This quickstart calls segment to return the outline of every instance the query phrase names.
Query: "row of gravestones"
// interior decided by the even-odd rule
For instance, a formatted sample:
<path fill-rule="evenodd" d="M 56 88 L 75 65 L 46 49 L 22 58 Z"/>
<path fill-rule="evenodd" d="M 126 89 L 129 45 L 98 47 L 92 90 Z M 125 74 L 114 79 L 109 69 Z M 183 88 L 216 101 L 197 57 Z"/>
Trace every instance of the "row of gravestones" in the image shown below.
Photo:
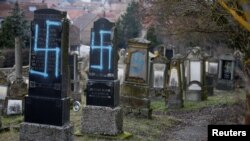
<path fill-rule="evenodd" d="M 148 59 L 147 50 L 148 42 L 142 39 L 134 39 L 129 41 L 128 55 L 126 59 L 124 51 L 121 49 L 119 67 L 119 71 L 120 80 L 124 81 L 121 86 L 122 90 L 121 95 L 122 104 L 128 107 L 128 112 L 133 111 L 130 109 L 137 109 L 142 114 L 146 112 L 146 116 L 150 117 L 151 113 L 149 93 L 150 86 L 155 91 L 160 90 L 166 97 L 166 103 L 168 108 L 177 108 L 183 107 L 183 99 L 194 101 L 206 100 L 207 95 L 213 95 L 213 89 L 215 85 L 218 90 L 233 90 L 235 87 L 234 79 L 235 71 L 235 62 L 240 68 L 240 58 L 235 59 L 235 57 L 229 54 L 221 55 L 220 58 L 220 62 L 216 62 L 213 60 L 209 60 L 207 56 L 202 53 L 200 47 L 195 47 L 185 58 L 180 55 L 176 55 L 171 61 L 169 71 L 168 68 L 168 61 L 166 57 L 158 54 L 151 60 Z M 146 64 L 149 66 L 142 66 Z M 217 75 L 219 79 L 216 79 Z M 214 80 L 217 80 L 215 84 Z M 208 60 L 207 63 L 204 62 Z"/>

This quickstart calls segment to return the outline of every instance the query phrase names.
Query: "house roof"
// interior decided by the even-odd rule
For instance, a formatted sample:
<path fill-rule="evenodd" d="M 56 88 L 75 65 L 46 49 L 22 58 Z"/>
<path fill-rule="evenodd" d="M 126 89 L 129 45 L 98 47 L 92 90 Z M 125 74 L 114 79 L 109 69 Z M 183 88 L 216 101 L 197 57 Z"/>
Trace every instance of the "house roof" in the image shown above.
<path fill-rule="evenodd" d="M 87 26 L 95 21 L 98 17 L 97 15 L 91 13 L 87 13 L 83 15 L 74 20 L 73 23 L 75 25 L 80 29 L 80 31 L 82 30 Z"/>

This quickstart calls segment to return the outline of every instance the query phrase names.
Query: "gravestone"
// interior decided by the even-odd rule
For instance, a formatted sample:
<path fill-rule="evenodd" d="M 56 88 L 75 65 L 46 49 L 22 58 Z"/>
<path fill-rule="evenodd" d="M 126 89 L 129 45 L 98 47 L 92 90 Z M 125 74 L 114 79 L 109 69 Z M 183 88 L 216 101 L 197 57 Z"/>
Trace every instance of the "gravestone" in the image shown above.
<path fill-rule="evenodd" d="M 205 66 L 205 62 L 204 57 L 201 51 L 200 47 L 194 47 L 190 53 L 188 55 L 186 59 L 187 59 L 187 79 L 186 96 L 185 94 L 186 100 L 194 101 L 198 101 L 205 100 L 207 97 L 207 95 L 205 87 Z"/>
<path fill-rule="evenodd" d="M 218 64 L 219 66 L 218 59 L 215 57 L 211 57 L 207 59 L 206 64 L 206 82 L 207 92 L 208 96 L 210 96 L 214 95 L 214 88 L 216 85 L 217 80 L 218 76 Z"/>
<path fill-rule="evenodd" d="M 235 63 L 235 59 L 233 55 L 229 54 L 224 54 L 220 56 L 219 57 L 219 68 L 218 79 L 216 87 L 219 90 L 234 90 L 235 88 L 234 81 L 235 83 L 234 75 Z"/>
<path fill-rule="evenodd" d="M 70 105 L 69 92 L 69 70 L 68 66 L 69 26 L 69 22 L 66 18 L 66 12 L 62 12 L 54 9 L 42 9 L 34 11 L 34 18 L 31 29 L 30 71 L 29 72 L 29 94 L 25 98 L 25 104 L 24 121 L 21 125 L 20 130 L 20 141 L 34 140 L 35 141 L 68 141 L 73 140 L 73 134 L 72 136 L 73 127 L 69 122 Z"/>
<path fill-rule="evenodd" d="M 83 113 L 81 121 L 81 128 L 82 132 L 92 134 L 97 134 L 116 135 L 122 133 L 123 120 L 122 111 L 121 107 L 119 107 L 119 91 L 120 83 L 117 79 L 117 64 L 118 60 L 117 48 L 113 44 L 114 24 L 104 18 L 101 18 L 94 22 L 94 26 L 91 30 L 90 55 L 89 74 L 88 78 L 87 87 L 86 106 L 83 107 Z"/>
<path fill-rule="evenodd" d="M 168 109 L 172 109 L 181 108 L 184 106 L 183 101 L 183 84 L 185 83 L 184 78 L 184 71 L 183 56 L 182 56 L 179 54 L 172 58 L 170 66 L 170 74 L 168 84 L 168 95 L 166 98 L 166 104 Z"/>
<path fill-rule="evenodd" d="M 150 85 L 149 84 L 149 74 L 150 70 L 149 61 L 149 46 L 150 42 L 148 40 L 141 38 L 137 38 L 129 40 L 128 45 L 128 59 L 126 71 L 124 84 L 123 84 L 121 92 L 122 92 L 121 101 L 123 106 L 126 107 L 126 111 L 130 111 L 134 109 L 135 113 L 136 113 L 145 117 L 150 118 L 151 118 L 152 113 L 152 109 L 150 108 L 149 89 Z"/>
<path fill-rule="evenodd" d="M 236 88 L 245 87 L 244 77 L 244 73 L 243 71 L 244 69 L 242 61 L 243 63 L 243 54 L 238 50 L 237 49 L 234 53 L 235 61 L 235 85 Z"/>
<path fill-rule="evenodd" d="M 165 95 L 166 88 L 167 84 L 168 74 L 168 68 L 169 62 L 167 58 L 157 51 L 155 51 L 156 57 L 153 58 L 151 67 L 151 85 L 151 89 L 153 89 L 154 93 L 157 94 Z"/>

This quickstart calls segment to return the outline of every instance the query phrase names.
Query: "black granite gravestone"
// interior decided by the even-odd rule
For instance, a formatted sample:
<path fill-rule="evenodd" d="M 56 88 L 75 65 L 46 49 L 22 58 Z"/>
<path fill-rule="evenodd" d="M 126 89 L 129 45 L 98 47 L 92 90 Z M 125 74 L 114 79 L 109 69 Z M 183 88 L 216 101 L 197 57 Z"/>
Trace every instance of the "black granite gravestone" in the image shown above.
<path fill-rule="evenodd" d="M 112 38 L 114 23 L 110 22 L 106 19 L 104 18 L 100 18 L 100 19 L 95 22 L 94 21 L 94 26 L 91 31 L 91 38 L 90 47 L 91 45 L 90 54 L 90 60 L 89 75 L 89 79 L 102 79 L 113 80 L 117 79 L 117 64 L 116 66 L 118 57 L 117 50 L 112 45 Z"/>
<path fill-rule="evenodd" d="M 119 82 L 117 79 L 117 52 L 116 48 L 112 46 L 112 42 L 113 26 L 115 25 L 104 18 L 101 18 L 95 22 L 94 21 L 94 26 L 91 32 L 91 42 L 90 55 L 89 76 L 89 80 L 87 84 L 87 105 L 106 106 L 111 107 L 116 107 L 119 103 Z"/>
<path fill-rule="evenodd" d="M 25 99 L 25 122 L 30 122 L 35 123 L 55 125 L 61 126 L 69 121 L 69 107 L 68 86 L 69 82 L 68 73 L 68 33 L 69 23 L 66 19 L 66 12 L 62 12 L 57 10 L 49 9 L 42 9 L 34 11 L 34 20 L 32 24 L 31 33 L 30 67 L 29 78 L 29 95 Z"/>

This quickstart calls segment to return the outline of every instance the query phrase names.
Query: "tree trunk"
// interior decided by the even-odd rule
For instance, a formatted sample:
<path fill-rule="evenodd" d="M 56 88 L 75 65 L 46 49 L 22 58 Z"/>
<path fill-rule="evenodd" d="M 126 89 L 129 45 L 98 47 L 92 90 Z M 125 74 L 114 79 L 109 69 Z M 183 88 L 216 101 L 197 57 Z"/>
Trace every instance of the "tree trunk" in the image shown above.
<path fill-rule="evenodd" d="M 15 37 L 15 67 L 16 81 L 22 81 L 22 53 L 21 40 L 19 36 L 17 37 Z"/>

